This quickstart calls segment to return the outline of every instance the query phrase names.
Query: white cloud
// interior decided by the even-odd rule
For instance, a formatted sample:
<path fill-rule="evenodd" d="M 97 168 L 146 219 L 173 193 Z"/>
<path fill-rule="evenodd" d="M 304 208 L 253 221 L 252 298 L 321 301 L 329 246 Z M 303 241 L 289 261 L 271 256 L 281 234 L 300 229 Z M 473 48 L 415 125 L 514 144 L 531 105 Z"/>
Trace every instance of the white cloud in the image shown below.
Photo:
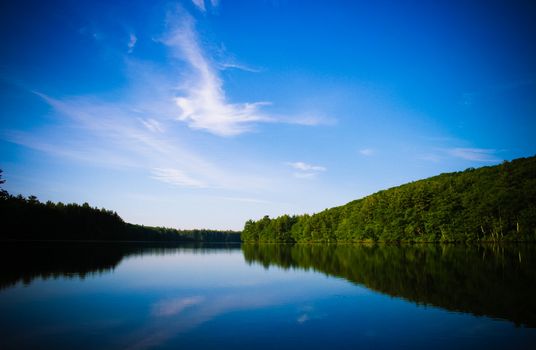
<path fill-rule="evenodd" d="M 162 42 L 175 51 L 177 56 L 186 62 L 191 69 L 190 75 L 186 82 L 180 87 L 181 95 L 173 99 L 179 108 L 177 119 L 186 122 L 192 129 L 202 129 L 220 136 L 234 136 L 250 130 L 252 123 L 274 121 L 274 118 L 261 112 L 259 107 L 270 104 L 266 102 L 244 103 L 229 103 L 225 95 L 222 81 L 201 48 L 196 34 L 193 28 L 193 18 L 184 15 L 179 26 L 174 28 Z"/>
<path fill-rule="evenodd" d="M 497 157 L 497 153 L 501 150 L 481 148 L 473 148 L 453 147 L 451 148 L 434 148 L 435 152 L 431 153 L 430 152 L 421 154 L 418 159 L 431 162 L 438 163 L 446 160 L 450 158 L 455 158 L 462 159 L 475 162 L 497 162 L 501 159 Z"/>
<path fill-rule="evenodd" d="M 288 165 L 297 170 L 304 171 L 326 171 L 326 168 L 322 166 L 314 165 L 302 162 L 289 162 Z"/>
<path fill-rule="evenodd" d="M 242 65 L 230 63 L 219 64 L 212 62 L 201 47 L 199 39 L 194 29 L 194 19 L 188 15 L 171 18 L 168 22 L 170 29 L 161 41 L 172 50 L 177 58 L 185 63 L 189 69 L 185 80 L 178 87 L 179 92 L 173 100 L 178 108 L 176 119 L 187 123 L 190 128 L 203 130 L 219 136 L 235 136 L 252 130 L 255 124 L 261 122 L 276 122 L 311 126 L 332 123 L 330 119 L 309 113 L 296 116 L 276 116 L 265 112 L 261 108 L 272 104 L 266 101 L 235 103 L 229 102 L 223 87 L 223 82 L 218 73 L 218 68 L 223 69 L 231 67 L 252 71 L 256 70 Z"/>
<path fill-rule="evenodd" d="M 482 162 L 492 162 L 500 160 L 494 155 L 497 151 L 494 149 L 470 148 L 454 148 L 446 150 L 447 154 L 453 157 L 465 159 L 466 160 Z"/>
<path fill-rule="evenodd" d="M 274 122 L 297 123 L 291 118 L 278 118 L 261 113 L 260 108 L 267 103 L 229 103 L 223 90 L 222 81 L 212 63 L 204 54 L 193 28 L 193 19 L 188 15 L 170 20 L 179 26 L 170 25 L 168 33 L 162 41 L 174 54 L 171 61 L 163 65 L 140 60 L 128 55 L 124 57 L 127 87 L 108 94 L 53 97 L 35 91 L 51 108 L 56 121 L 30 134 L 5 132 L 2 138 L 56 156 L 113 168 L 134 168 L 144 171 L 149 178 L 178 186 L 192 188 L 231 189 L 247 194 L 268 188 L 277 180 L 266 175 L 266 171 L 237 171 L 236 163 L 231 167 L 221 159 L 202 153 L 203 146 L 189 143 L 188 130 L 177 126 L 176 120 L 185 121 L 190 128 L 201 129 L 219 135 L 230 136 L 251 130 L 255 122 Z M 307 171 L 300 170 L 298 177 L 311 177 L 310 173 L 324 171 L 323 167 L 314 166 Z M 173 58 L 182 60 L 187 66 L 180 66 Z M 134 46 L 137 39 L 133 33 L 131 40 Z M 209 142 L 219 142 L 212 138 Z"/>
<path fill-rule="evenodd" d="M 317 174 L 318 173 L 308 172 L 296 172 L 292 174 L 295 178 L 304 179 L 314 178 Z"/>
<path fill-rule="evenodd" d="M 200 11 L 204 12 L 206 11 L 205 2 L 204 0 L 192 0 L 192 2 Z"/>
<path fill-rule="evenodd" d="M 153 132 L 158 132 L 162 133 L 164 132 L 164 128 L 162 127 L 161 123 L 154 119 L 150 118 L 145 119 L 139 118 L 140 122 L 148 129 Z"/>
<path fill-rule="evenodd" d="M 137 38 L 135 34 L 134 33 L 130 33 L 129 37 L 129 41 L 127 45 L 128 47 L 128 53 L 132 53 L 137 42 Z"/>
<path fill-rule="evenodd" d="M 318 114 L 311 113 L 307 114 L 304 114 L 292 116 L 290 118 L 286 117 L 279 117 L 278 121 L 287 123 L 292 124 L 307 126 L 328 125 L 333 125 L 337 123 L 336 119 L 320 115 Z"/>
<path fill-rule="evenodd" d="M 359 150 L 359 153 L 364 156 L 371 156 L 375 154 L 375 150 L 368 148 L 363 149 Z"/>
<path fill-rule="evenodd" d="M 293 177 L 301 179 L 310 179 L 316 177 L 319 173 L 328 170 L 322 166 L 309 164 L 304 162 L 289 162 L 285 164 L 298 171 L 293 173 Z"/>
<path fill-rule="evenodd" d="M 257 68 L 251 67 L 250 66 L 238 63 L 228 62 L 218 63 L 218 68 L 223 69 L 221 70 L 230 69 L 236 69 L 248 72 L 254 73 L 258 73 L 262 71 L 262 70 Z"/>
<path fill-rule="evenodd" d="M 207 187 L 204 183 L 198 180 L 191 177 L 180 170 L 174 169 L 168 169 L 156 168 L 152 170 L 152 178 L 173 185 L 182 187 L 201 188 Z"/>
<path fill-rule="evenodd" d="M 192 0 L 192 3 L 202 12 L 206 12 L 207 8 L 206 5 L 205 0 Z M 214 9 L 218 7 L 220 1 L 218 0 L 210 0 L 210 6 Z"/>
<path fill-rule="evenodd" d="M 80 162 L 94 164 L 100 166 L 105 166 L 111 168 L 132 168 L 137 166 L 137 163 L 125 155 L 119 152 L 110 152 L 110 149 L 97 149 L 91 144 L 87 144 L 81 141 L 73 142 L 63 137 L 57 137 L 64 140 L 61 144 L 46 141 L 54 138 L 50 136 L 46 138 L 20 131 L 7 131 L 0 134 L 1 138 L 13 143 L 57 157 L 66 158 Z"/>
<path fill-rule="evenodd" d="M 239 173 L 225 170 L 206 160 L 203 156 L 191 151 L 183 144 L 178 141 L 176 133 L 168 133 L 163 123 L 169 123 L 166 104 L 155 103 L 142 91 L 140 96 L 134 96 L 135 104 L 124 101 L 109 102 L 99 98 L 89 97 L 73 97 L 60 100 L 38 93 L 54 110 L 62 124 L 62 128 L 43 131 L 49 136 L 29 135 L 18 133 L 7 133 L 4 137 L 9 140 L 53 155 L 106 166 L 140 168 L 150 173 L 150 178 L 177 186 L 193 188 L 208 188 L 253 190 L 269 186 L 269 180 L 261 176 Z M 62 133 L 60 137 L 50 137 L 50 134 Z M 144 87 L 153 83 L 139 82 Z"/>

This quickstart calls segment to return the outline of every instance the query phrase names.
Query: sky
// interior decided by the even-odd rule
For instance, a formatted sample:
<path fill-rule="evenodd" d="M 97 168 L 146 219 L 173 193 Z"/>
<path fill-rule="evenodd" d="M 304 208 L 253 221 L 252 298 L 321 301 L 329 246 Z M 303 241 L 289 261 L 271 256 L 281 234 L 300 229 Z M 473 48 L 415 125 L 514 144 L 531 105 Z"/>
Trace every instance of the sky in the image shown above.
<path fill-rule="evenodd" d="M 293 1 L 289 0 L 79 1 L 16 1 L 0 3 L 0 167 L 7 182 L 2 186 L 12 194 L 35 195 L 42 201 L 77 202 L 114 210 L 129 223 L 180 228 L 242 229 L 244 221 L 270 215 L 313 213 L 357 199 L 380 190 L 446 172 L 491 165 L 536 153 L 536 3 L 532 1 Z"/>

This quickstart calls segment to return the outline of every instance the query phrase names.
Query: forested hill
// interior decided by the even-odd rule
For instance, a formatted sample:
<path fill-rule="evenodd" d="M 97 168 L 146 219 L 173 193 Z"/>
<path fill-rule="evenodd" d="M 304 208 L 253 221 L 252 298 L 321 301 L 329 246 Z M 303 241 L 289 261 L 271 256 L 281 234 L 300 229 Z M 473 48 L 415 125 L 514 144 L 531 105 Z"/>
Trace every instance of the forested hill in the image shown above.
<path fill-rule="evenodd" d="M 385 190 L 341 206 L 325 210 L 313 215 L 290 216 L 285 215 L 272 219 L 267 216 L 259 220 L 246 222 L 242 235 L 242 240 L 248 242 L 296 242 L 403 241 L 426 242 L 443 241 L 447 242 L 464 241 L 536 241 L 536 156 L 528 158 L 521 158 L 495 166 L 468 169 L 462 172 L 448 173 Z"/>
<path fill-rule="evenodd" d="M 126 223 L 116 212 L 104 209 L 95 208 L 86 203 L 82 205 L 47 202 L 43 203 L 33 196 L 26 198 L 20 195 L 14 196 L 0 189 L 0 240 L 69 240 L 124 241 L 169 241 L 192 242 L 240 242 L 240 233 L 232 231 L 222 231 L 201 229 L 195 230 L 179 230 L 170 228 L 142 226 Z"/>

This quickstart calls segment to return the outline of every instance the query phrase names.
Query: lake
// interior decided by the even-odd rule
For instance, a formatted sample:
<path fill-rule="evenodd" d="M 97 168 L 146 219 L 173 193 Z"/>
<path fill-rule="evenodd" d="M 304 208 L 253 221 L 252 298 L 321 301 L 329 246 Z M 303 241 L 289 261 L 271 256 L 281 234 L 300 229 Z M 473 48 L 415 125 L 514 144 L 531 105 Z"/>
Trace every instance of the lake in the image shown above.
<path fill-rule="evenodd" d="M 534 245 L 275 245 L 173 245 L 68 243 L 0 244 L 1 262 L 0 295 L 0 349 L 37 348 L 74 349 L 111 348 L 132 349 L 157 348 L 352 349 L 404 348 L 409 349 L 497 348 L 533 349 L 536 345 L 536 250 Z"/>

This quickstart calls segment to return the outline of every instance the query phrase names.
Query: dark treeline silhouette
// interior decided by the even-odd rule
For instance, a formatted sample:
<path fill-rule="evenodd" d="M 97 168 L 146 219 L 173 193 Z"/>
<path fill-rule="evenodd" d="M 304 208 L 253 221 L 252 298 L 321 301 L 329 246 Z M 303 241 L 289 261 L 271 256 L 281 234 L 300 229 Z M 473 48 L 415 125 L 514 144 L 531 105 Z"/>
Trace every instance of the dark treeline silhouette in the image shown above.
<path fill-rule="evenodd" d="M 49 200 L 45 203 L 41 202 L 33 195 L 26 198 L 21 195 L 16 196 L 10 195 L 7 191 L 0 189 L 0 240 L 68 240 L 143 241 L 195 241 L 240 242 L 240 233 L 232 231 L 222 231 L 201 229 L 191 230 L 179 230 L 170 228 L 145 226 L 126 223 L 116 212 L 92 207 L 87 203 L 81 204 L 72 204 L 54 203 Z"/>
<path fill-rule="evenodd" d="M 376 291 L 395 297 L 400 297 L 418 304 L 437 306 L 448 310 L 465 312 L 509 320 L 517 324 L 536 327 L 536 301 L 533 296 L 536 292 L 536 247 L 532 244 L 515 244 L 511 243 L 498 245 L 422 244 L 404 245 L 371 243 L 362 244 L 242 244 L 242 251 L 247 262 L 261 264 L 265 267 L 275 266 L 287 269 L 291 268 L 312 269 L 334 276 L 341 277 Z"/>
<path fill-rule="evenodd" d="M 104 243 L 86 242 L 82 243 L 70 242 L 34 242 L 30 243 L 12 242 L 4 242 L 0 247 L 0 290 L 22 283 L 27 285 L 37 278 L 47 279 L 52 278 L 78 278 L 83 279 L 88 276 L 104 274 L 111 272 L 118 266 L 122 259 L 129 256 L 174 254 L 185 251 L 203 254 L 215 249 L 223 250 L 238 249 L 238 244 L 223 244 L 194 242 L 178 243 L 118 243 L 114 242 Z"/>
<path fill-rule="evenodd" d="M 183 230 L 179 230 L 171 228 L 161 227 L 154 227 L 139 225 L 137 225 L 126 223 L 127 240 L 150 241 L 166 241 L 217 242 L 239 243 L 241 240 L 239 232 L 231 231 L 223 231 L 203 229 Z"/>
<path fill-rule="evenodd" d="M 244 242 L 300 242 L 399 241 L 422 242 L 509 241 L 536 241 L 536 157 L 518 159 L 495 166 L 476 169 L 471 168 L 462 172 L 448 173 L 385 190 L 341 206 L 325 210 L 313 215 L 290 216 L 285 215 L 272 219 L 267 216 L 257 221 L 248 220 L 241 235 Z"/>

